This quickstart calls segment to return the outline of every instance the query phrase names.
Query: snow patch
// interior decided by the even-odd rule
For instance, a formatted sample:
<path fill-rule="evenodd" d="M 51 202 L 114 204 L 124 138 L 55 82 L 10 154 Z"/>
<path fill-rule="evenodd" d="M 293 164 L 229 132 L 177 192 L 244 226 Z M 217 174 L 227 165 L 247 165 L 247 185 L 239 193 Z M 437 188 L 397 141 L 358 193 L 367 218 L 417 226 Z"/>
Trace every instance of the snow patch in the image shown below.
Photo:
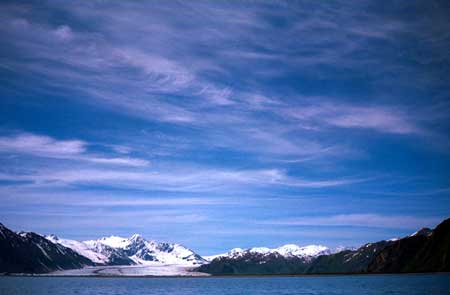
<path fill-rule="evenodd" d="M 51 261 L 53 260 L 42 247 L 42 246 L 36 243 L 36 245 L 47 258 Z"/>

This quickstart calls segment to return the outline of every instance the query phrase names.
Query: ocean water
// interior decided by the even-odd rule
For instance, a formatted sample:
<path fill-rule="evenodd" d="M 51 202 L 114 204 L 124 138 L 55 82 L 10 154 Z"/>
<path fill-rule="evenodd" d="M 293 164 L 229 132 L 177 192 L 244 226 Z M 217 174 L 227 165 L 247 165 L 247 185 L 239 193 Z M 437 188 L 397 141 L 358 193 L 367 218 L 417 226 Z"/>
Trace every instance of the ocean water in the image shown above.
<path fill-rule="evenodd" d="M 377 294 L 393 295 L 438 294 L 450 295 L 450 275 L 446 274 L 438 275 L 386 275 L 352 276 L 323 276 L 289 277 L 203 278 L 105 278 L 67 277 L 0 277 L 0 294 L 11 295 L 28 294 L 39 295 L 43 294 L 68 295 L 74 294 L 105 295 L 125 294 L 130 295 L 151 295 L 155 294 L 168 295 L 201 295 L 205 294 L 230 295 L 246 294 L 253 295 L 278 294 L 283 295 L 294 294 L 317 295 L 344 294 L 348 295 Z"/>

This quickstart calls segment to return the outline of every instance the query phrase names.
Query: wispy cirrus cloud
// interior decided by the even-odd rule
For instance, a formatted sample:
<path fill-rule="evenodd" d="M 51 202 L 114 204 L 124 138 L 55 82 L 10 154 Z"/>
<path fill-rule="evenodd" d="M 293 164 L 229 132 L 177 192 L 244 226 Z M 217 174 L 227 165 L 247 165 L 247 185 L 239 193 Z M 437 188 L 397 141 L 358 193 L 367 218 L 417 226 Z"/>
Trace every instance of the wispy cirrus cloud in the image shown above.
<path fill-rule="evenodd" d="M 13 62 L 8 68 L 22 68 L 47 76 L 50 84 L 81 91 L 90 97 L 94 97 L 107 107 L 151 120 L 161 120 L 174 123 L 190 123 L 203 121 L 204 117 L 195 115 L 206 106 L 215 107 L 240 108 L 245 107 L 247 99 L 240 101 L 240 96 L 247 91 L 239 87 L 227 85 L 210 79 L 211 72 L 229 76 L 235 69 L 250 66 L 240 58 L 223 58 L 220 54 L 227 51 L 221 44 L 227 44 L 237 37 L 241 42 L 230 48 L 231 52 L 239 52 L 272 56 L 274 61 L 287 63 L 283 75 L 291 74 L 289 64 L 295 61 L 303 66 L 314 67 L 324 64 L 342 65 L 352 63 L 352 68 L 367 67 L 367 61 L 374 65 L 382 57 L 373 52 L 378 58 L 354 59 L 353 54 L 367 49 L 366 42 L 377 38 L 391 43 L 397 34 L 411 30 L 404 21 L 386 19 L 382 26 L 368 12 L 364 14 L 368 27 L 364 30 L 357 30 L 350 20 L 343 32 L 340 23 L 348 18 L 344 16 L 354 13 L 354 9 L 340 9 L 319 5 L 315 15 L 306 14 L 302 5 L 285 6 L 281 4 L 275 5 L 255 5 L 250 9 L 243 10 L 237 15 L 234 6 L 202 4 L 204 13 L 196 26 L 185 27 L 164 17 L 165 13 L 174 9 L 173 5 L 152 6 L 154 21 L 150 20 L 145 13 L 138 13 L 133 5 L 118 5 L 107 8 L 116 18 L 106 17 L 99 8 L 92 11 L 92 7 L 102 7 L 101 3 L 76 6 L 64 5 L 62 9 L 69 11 L 75 17 L 92 18 L 98 21 L 97 31 L 79 31 L 66 24 L 56 26 L 33 20 L 24 10 L 8 7 L 10 14 L 4 17 L 5 29 L 10 34 L 14 34 L 18 46 L 26 50 L 30 58 L 44 60 L 45 67 L 42 62 L 28 63 Z M 405 121 L 401 111 L 374 106 L 370 108 L 362 107 L 352 109 L 337 107 L 342 114 L 331 118 L 326 123 L 347 128 L 358 128 L 365 127 L 391 133 L 405 134 L 418 133 L 412 117 Z M 150 39 L 140 39 L 136 45 L 123 46 L 124 42 L 115 38 L 113 32 L 141 28 L 136 34 L 143 33 L 154 36 Z M 277 10 L 268 9 L 272 7 L 285 12 L 288 24 L 283 31 L 267 20 L 278 15 Z M 298 34 L 303 36 L 301 52 L 292 52 L 290 44 Z M 272 42 L 260 34 L 255 34 L 260 30 L 269 31 L 271 36 L 280 36 L 280 42 Z M 189 97 L 190 103 L 164 99 L 167 95 Z M 198 11 L 189 6 L 180 3 L 192 17 L 199 18 Z M 315 31 L 336 32 L 333 39 L 323 38 Z M 249 95 L 249 99 L 266 90 L 262 85 L 253 85 L 257 93 Z M 207 46 L 212 52 L 211 56 L 198 53 L 202 45 Z M 250 67 L 269 67 L 272 65 L 251 62 Z M 209 22 L 212 30 L 202 31 L 204 22 Z M 294 15 L 294 11 L 304 16 L 300 22 Z M 225 26 L 230 28 L 229 34 L 219 29 Z M 80 83 L 67 83 L 65 76 Z M 134 18 L 120 17 L 126 12 Z M 59 66 L 61 62 L 68 66 L 63 69 Z M 359 59 L 362 65 L 354 65 Z M 94 77 L 85 73 L 97 73 Z M 254 52 L 258 45 L 262 49 Z M 229 15 L 236 15 L 231 21 Z M 363 8 L 368 3 L 360 3 Z M 167 44 L 177 44 L 169 48 Z M 218 112 L 209 108 L 208 112 Z M 329 49 L 331 43 L 334 50 Z"/>
<path fill-rule="evenodd" d="M 275 169 L 265 170 L 233 170 L 192 167 L 177 167 L 177 169 L 163 170 L 143 170 L 139 171 L 133 170 L 90 169 L 84 168 L 61 170 L 56 169 L 48 170 L 43 169 L 20 174 L 0 173 L 0 180 L 25 182 L 41 186 L 80 185 L 87 184 L 114 187 L 169 191 L 200 192 L 218 192 L 237 189 L 244 191 L 257 187 L 292 187 L 316 189 L 348 185 L 368 181 L 368 179 L 354 178 L 324 179 L 307 179 L 289 176 L 283 171 Z"/>
<path fill-rule="evenodd" d="M 398 111 L 380 108 L 372 108 L 353 108 L 347 109 L 347 111 L 337 115 L 337 116 L 326 119 L 326 122 L 337 127 L 350 128 L 362 128 L 371 129 L 382 132 L 400 134 L 419 134 L 422 132 L 418 126 L 409 118 L 402 113 Z"/>
<path fill-rule="evenodd" d="M 420 126 L 420 118 L 415 117 L 411 114 L 408 114 L 407 110 L 400 107 L 375 105 L 373 106 L 358 106 L 339 103 L 319 102 L 313 105 L 306 105 L 280 111 L 281 113 L 290 117 L 318 128 L 329 127 L 365 129 L 370 129 L 379 132 L 406 135 L 422 135 L 426 133 L 426 129 Z"/>
<path fill-rule="evenodd" d="M 433 227 L 442 221 L 442 217 L 425 217 L 397 215 L 391 216 L 393 215 L 368 214 L 364 213 L 365 214 L 346 214 L 326 216 L 312 216 L 288 219 L 270 220 L 257 222 L 261 224 L 292 226 L 340 226 L 363 227 L 381 228 L 416 229 L 423 227 Z"/>
<path fill-rule="evenodd" d="M 41 63 L 33 63 L 5 62 L 5 66 L 11 69 L 18 68 L 46 76 L 48 80 L 45 84 L 60 88 L 70 88 L 95 99 L 107 108 L 121 106 L 120 110 L 151 120 L 158 120 L 175 123 L 184 123 L 193 121 L 190 108 L 182 105 L 168 102 L 163 96 L 188 96 L 202 99 L 205 104 L 217 105 L 232 104 L 230 89 L 199 77 L 195 72 L 175 59 L 166 56 L 160 52 L 154 52 L 136 47 L 125 47 L 121 44 L 114 43 L 101 34 L 86 32 L 76 32 L 68 25 L 62 25 L 55 28 L 47 24 L 34 22 L 30 19 L 5 15 L 4 25 L 8 28 L 7 33 L 14 33 L 20 39 L 18 43 L 27 43 L 27 54 L 31 54 L 35 58 L 45 60 L 45 66 Z M 98 74 L 93 78 L 86 76 L 86 72 Z M 76 85 L 63 78 L 79 81 Z M 128 72 L 127 76 L 122 75 L 123 71 Z M 59 67 L 62 62 L 66 68 Z"/>
<path fill-rule="evenodd" d="M 386 17 L 382 24 L 370 13 L 363 9 L 369 3 L 363 2 L 359 5 L 366 21 L 364 30 L 355 29 L 357 21 L 347 16 L 355 13 L 356 8 L 319 5 L 314 14 L 306 13 L 305 5 L 269 4 L 256 3 L 249 7 L 238 4 L 239 14 L 235 5 L 204 3 L 193 6 L 181 3 L 154 5 L 144 4 L 138 11 L 133 4 L 108 5 L 108 14 L 103 13 L 104 3 L 76 5 L 66 4 L 60 7 L 75 19 L 95 20 L 96 26 L 80 29 L 76 22 L 48 23 L 30 15 L 33 5 L 24 10 L 12 5 L 6 7 L 3 30 L 7 36 L 13 35 L 12 43 L 23 50 L 22 54 L 35 62 L 24 62 L 18 59 L 5 60 L 4 65 L 13 71 L 29 72 L 33 78 L 47 77 L 35 85 L 39 90 L 54 91 L 59 96 L 72 92 L 67 98 L 151 122 L 162 122 L 201 130 L 196 135 L 205 139 L 211 146 L 255 154 L 262 158 L 268 154 L 280 158 L 287 163 L 303 162 L 312 159 L 347 156 L 353 150 L 333 138 L 324 141 L 322 134 L 332 127 L 343 130 L 366 129 L 388 134 L 422 136 L 431 133 L 418 114 L 410 115 L 410 109 L 404 106 L 372 103 L 355 105 L 344 103 L 341 97 L 325 96 L 329 103 L 281 89 L 276 91 L 267 86 L 271 84 L 257 74 L 278 68 L 281 72 L 267 77 L 274 78 L 295 76 L 295 69 L 301 66 L 304 75 L 315 77 L 314 70 L 328 64 L 334 69 L 328 73 L 338 77 L 342 68 L 349 69 L 346 74 L 354 77 L 369 66 L 379 65 L 385 54 L 376 50 L 378 42 L 390 43 L 396 41 L 396 36 L 410 32 L 408 20 L 399 20 Z M 185 27 L 177 18 L 166 19 L 167 12 L 178 15 L 179 7 L 196 21 Z M 384 63 L 373 72 L 365 74 L 380 76 L 393 70 Z M 271 20 L 281 16 L 287 23 L 281 27 Z M 370 50 L 370 58 L 354 58 L 366 50 Z M 293 46 L 298 36 L 302 37 L 302 46 Z M 293 105 L 288 101 L 299 101 L 301 106 Z M 291 130 L 302 130 L 293 137 Z M 115 34 L 129 31 L 129 36 Z M 368 47 L 367 43 L 375 43 L 374 48 Z M 140 38 L 141 34 L 153 38 Z M 236 76 L 241 77 L 239 82 L 234 80 Z"/>
<path fill-rule="evenodd" d="M 176 223 L 196 223 L 204 221 L 208 219 L 208 216 L 197 214 L 191 214 L 184 212 L 180 212 L 180 210 L 141 210 L 126 211 L 128 210 L 116 211 L 92 210 L 81 212 L 71 212 L 51 211 L 42 211 L 39 215 L 43 218 L 56 218 L 60 217 L 73 218 L 79 218 L 83 219 L 82 224 L 87 224 L 97 222 L 97 226 L 104 228 L 107 227 L 114 228 L 114 226 L 128 226 L 133 224 L 133 221 L 124 222 L 119 219 L 132 215 L 140 219 L 141 224 L 140 226 L 142 227 L 151 223 L 165 223 L 169 224 Z M 25 211 L 13 211 L 8 213 L 24 217 L 33 215 L 32 211 Z M 111 222 L 110 219 L 116 219 L 119 218 L 116 222 Z M 69 227 L 70 222 L 64 225 L 64 227 Z"/>
<path fill-rule="evenodd" d="M 70 160 L 92 162 L 92 163 L 118 165 L 133 166 L 146 166 L 150 164 L 147 160 L 127 157 L 103 157 L 87 152 L 88 143 L 81 140 L 59 140 L 48 136 L 29 133 L 20 133 L 12 135 L 0 137 L 0 154 L 30 155 L 35 157 L 39 157 Z"/>
<path fill-rule="evenodd" d="M 175 228 L 181 224 L 186 224 L 193 225 L 208 221 L 208 216 L 206 215 L 184 212 L 177 210 L 173 211 L 151 210 L 136 210 L 130 211 L 124 210 L 120 212 L 94 210 L 82 212 L 71 212 L 65 211 L 62 214 L 61 210 L 53 211 L 40 211 L 39 218 L 33 217 L 33 212 L 24 210 L 8 212 L 8 216 L 14 216 L 19 217 L 21 221 L 27 222 L 34 220 L 32 227 L 39 230 L 41 234 L 50 233 L 54 233 L 61 230 L 66 230 L 78 226 L 94 229 L 99 233 L 92 237 L 96 239 L 102 236 L 101 232 L 108 230 L 111 234 L 118 235 L 120 230 L 132 228 L 142 234 L 142 231 L 147 229 L 154 233 L 159 228 L 163 229 L 171 227 Z M 42 228 L 46 228 L 49 222 L 54 224 L 50 232 L 42 231 Z M 126 218 L 131 215 L 139 219 L 139 223 L 134 219 Z M 62 220 L 63 218 L 64 222 L 57 222 Z"/>
<path fill-rule="evenodd" d="M 42 204 L 54 206 L 77 207 L 107 208 L 122 207 L 138 207 L 145 208 L 150 207 L 156 210 L 165 207 L 185 208 L 198 207 L 202 207 L 245 204 L 254 202 L 251 200 L 246 200 L 241 198 L 231 197 L 184 197 L 164 196 L 164 197 L 145 194 L 137 196 L 125 193 L 125 194 L 114 195 L 107 193 L 96 193 L 81 191 L 54 190 L 43 193 L 30 189 L 19 187 L 2 191 L 7 193 L 0 198 L 4 203 L 9 205 L 13 204 L 22 206 Z"/>
<path fill-rule="evenodd" d="M 31 155 L 55 157 L 71 155 L 78 155 L 84 153 L 86 150 L 86 143 L 79 140 L 56 140 L 50 137 L 27 133 L 17 134 L 18 135 L 0 137 L 0 152 L 18 153 L 31 154 Z"/>
<path fill-rule="evenodd" d="M 89 157 L 80 157 L 80 159 L 95 163 L 104 164 L 120 165 L 137 166 L 135 167 L 143 166 L 147 166 L 149 165 L 149 161 L 143 159 L 131 158 L 121 158 L 117 157 L 111 158 L 106 158 L 87 156 Z"/>
<path fill-rule="evenodd" d="M 392 233 L 396 229 L 371 226 L 400 222 L 401 217 L 418 226 L 412 218 L 420 213 L 443 216 L 447 213 L 448 154 L 449 86 L 445 78 L 450 70 L 448 5 L 398 2 L 386 7 L 374 1 L 362 0 L 357 3 L 335 2 L 190 2 L 121 2 L 95 1 L 54 3 L 50 1 L 28 2 L 5 2 L 0 4 L 0 35 L 4 41 L 0 47 L 0 79 L 2 130 L 32 130 L 36 133 L 12 133 L 0 136 L 0 197 L 6 205 L 0 208 L 1 216 L 25 225 L 25 216 L 15 213 L 27 211 L 27 223 L 31 225 L 41 211 L 55 217 L 46 220 L 47 228 L 66 213 L 71 215 L 64 219 L 70 232 L 78 226 L 96 225 L 111 228 L 124 220 L 128 229 L 137 226 L 130 216 L 141 207 L 160 209 L 162 219 L 145 222 L 155 231 L 158 225 L 173 217 L 188 222 L 190 217 L 206 228 L 216 215 L 224 230 L 232 236 L 252 218 L 270 220 L 275 217 L 287 223 L 322 224 L 323 233 L 334 232 L 333 224 L 367 224 L 355 230 L 366 234 L 364 241 L 371 240 L 370 233 Z M 80 222 L 75 213 L 97 206 L 111 214 L 103 220 L 94 216 Z M 279 233 L 282 225 L 261 224 L 247 231 Z M 426 177 L 423 182 L 397 183 L 397 175 Z M 175 226 L 191 237 L 200 228 L 184 227 L 181 221 Z M 329 215 L 287 220 L 286 216 L 310 216 L 311 209 Z M 171 214 L 161 211 L 164 206 L 190 209 Z M 251 198 L 268 201 L 262 205 L 245 206 Z M 409 204 L 396 216 L 393 208 L 402 203 Z M 300 203 L 292 202 L 293 197 L 310 195 Z M 292 226 L 285 233 L 289 236 L 301 228 Z M 347 200 L 361 196 L 355 204 L 342 201 Z M 445 146 L 441 155 L 432 148 Z M 369 207 L 374 213 L 352 214 L 347 212 L 367 212 Z M 157 213 L 143 210 L 141 217 Z M 232 226 L 223 221 L 240 220 Z M 196 211 L 209 206 L 212 212 Z M 325 197 L 320 202 L 314 197 L 319 194 Z M 396 175 L 376 178 L 370 175 Z M 335 212 L 348 213 L 338 217 Z"/>

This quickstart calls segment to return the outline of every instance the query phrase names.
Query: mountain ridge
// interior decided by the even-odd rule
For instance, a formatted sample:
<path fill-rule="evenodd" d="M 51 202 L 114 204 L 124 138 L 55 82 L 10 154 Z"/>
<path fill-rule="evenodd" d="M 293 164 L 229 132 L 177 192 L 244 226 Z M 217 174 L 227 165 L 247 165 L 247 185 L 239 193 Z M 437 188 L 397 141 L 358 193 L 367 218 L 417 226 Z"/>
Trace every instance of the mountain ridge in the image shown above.
<path fill-rule="evenodd" d="M 218 256 L 211 260 L 209 264 L 202 265 L 196 270 L 214 275 L 233 275 L 284 274 L 288 275 L 303 274 L 365 273 L 394 273 L 417 272 L 450 272 L 450 219 L 446 219 L 433 230 L 424 228 L 409 236 L 397 239 L 384 240 L 372 243 L 368 243 L 354 250 L 349 249 L 325 255 L 319 255 L 309 260 L 304 257 L 284 257 L 275 253 L 263 254 L 244 250 L 243 255 Z"/>
<path fill-rule="evenodd" d="M 33 232 L 21 232 L 15 233 L 0 223 L 0 273 L 47 273 L 55 271 L 99 266 L 108 267 L 179 265 L 199 272 L 213 275 L 304 274 L 348 273 L 393 273 L 416 272 L 450 272 L 450 219 L 446 219 L 434 229 L 423 228 L 409 236 L 366 244 L 358 248 L 341 248 L 333 250 L 321 245 L 300 246 L 293 244 L 287 244 L 276 248 L 256 247 L 246 249 L 236 248 L 222 254 L 203 257 L 180 244 L 161 242 L 146 239 L 140 235 L 135 234 L 127 238 L 115 236 L 103 237 L 96 240 L 78 241 L 60 238 L 54 235 L 42 236 Z"/>

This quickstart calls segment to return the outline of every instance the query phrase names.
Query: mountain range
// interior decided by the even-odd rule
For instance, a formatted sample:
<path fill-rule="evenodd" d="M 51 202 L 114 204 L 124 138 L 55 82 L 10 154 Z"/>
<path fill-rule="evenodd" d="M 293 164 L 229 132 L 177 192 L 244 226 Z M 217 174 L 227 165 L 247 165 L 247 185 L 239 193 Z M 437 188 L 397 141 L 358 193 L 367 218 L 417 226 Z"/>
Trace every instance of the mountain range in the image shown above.
<path fill-rule="evenodd" d="M 238 259 L 245 256 L 263 256 L 272 254 L 276 254 L 287 258 L 292 257 L 303 257 L 306 259 L 310 259 L 322 255 L 328 255 L 334 252 L 327 247 L 320 245 L 310 245 L 302 247 L 294 244 L 288 244 L 286 245 L 272 249 L 265 247 L 257 247 L 246 249 L 239 248 L 235 248 L 226 253 L 211 256 L 207 256 L 203 257 L 208 261 L 211 261 L 218 258 Z"/>
<path fill-rule="evenodd" d="M 172 264 L 192 266 L 199 265 L 206 262 L 206 260 L 191 250 L 179 244 L 166 243 L 153 241 L 149 241 L 137 234 L 135 234 L 128 238 L 124 238 L 116 236 L 104 237 L 97 240 L 90 240 L 81 242 L 73 240 L 61 239 L 53 235 L 45 237 L 52 242 L 70 248 L 79 254 L 88 258 L 93 262 L 99 265 L 125 265 L 148 264 L 154 262 L 162 264 Z"/>
<path fill-rule="evenodd" d="M 44 236 L 31 232 L 13 232 L 0 223 L 0 273 L 47 273 L 61 270 L 76 269 L 92 266 L 170 265 L 180 265 L 188 267 L 194 267 L 208 262 L 203 258 L 186 247 L 178 244 L 166 243 L 147 240 L 136 234 L 128 238 L 114 236 L 106 237 L 97 240 L 79 241 L 60 238 L 54 235 Z"/>
<path fill-rule="evenodd" d="M 198 271 L 216 275 L 257 275 L 284 274 L 288 275 L 299 274 L 323 274 L 346 273 L 387 273 L 422 272 L 450 272 L 450 218 L 440 224 L 433 230 L 424 228 L 409 236 L 399 239 L 384 240 L 373 243 L 368 243 L 356 249 L 340 249 L 336 251 L 331 251 L 320 246 L 312 246 L 299 248 L 292 252 L 300 255 L 288 255 L 282 250 L 284 247 L 268 251 L 267 250 L 259 251 L 253 249 L 243 250 L 234 250 L 225 255 L 219 255 L 206 264 L 199 266 Z M 314 251 L 303 251 L 308 248 Z"/>
<path fill-rule="evenodd" d="M 425 228 L 407 237 L 366 244 L 358 248 L 341 248 L 332 250 L 322 245 L 301 246 L 290 244 L 273 249 L 262 247 L 245 249 L 235 248 L 224 254 L 202 257 L 191 250 L 179 244 L 153 241 L 136 234 L 128 238 L 113 236 L 101 238 L 97 240 L 79 241 L 60 238 L 54 235 L 44 236 L 31 232 L 13 232 L 0 223 L 0 273 L 24 273 L 39 274 L 65 270 L 101 267 L 158 267 L 170 265 L 180 266 L 201 273 L 213 275 L 247 275 L 349 273 L 390 273 L 413 272 L 450 272 L 450 219 L 446 219 L 433 230 Z"/>

